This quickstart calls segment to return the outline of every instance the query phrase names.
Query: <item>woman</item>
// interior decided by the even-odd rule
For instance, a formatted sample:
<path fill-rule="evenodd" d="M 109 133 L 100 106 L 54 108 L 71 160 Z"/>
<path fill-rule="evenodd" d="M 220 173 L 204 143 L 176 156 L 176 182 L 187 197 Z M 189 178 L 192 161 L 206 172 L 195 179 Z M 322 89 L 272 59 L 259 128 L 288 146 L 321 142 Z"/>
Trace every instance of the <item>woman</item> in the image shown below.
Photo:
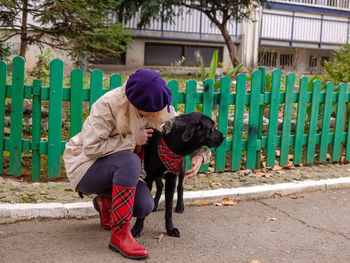
<path fill-rule="evenodd" d="M 90 114 L 85 121 L 81 132 L 69 140 L 63 155 L 68 178 L 78 192 L 85 194 L 98 194 L 93 203 L 95 208 L 99 213 L 102 227 L 112 230 L 109 246 L 111 250 L 119 252 L 126 257 L 138 259 L 147 258 L 148 253 L 133 237 L 130 231 L 130 223 L 131 216 L 142 218 L 148 215 L 153 209 L 153 198 L 145 183 L 140 180 L 141 168 L 140 158 L 134 152 L 147 142 L 148 138 L 152 136 L 153 129 L 160 129 L 162 123 L 177 114 L 171 106 L 171 93 L 165 82 L 157 72 L 147 69 L 141 69 L 132 74 L 124 86 L 106 93 L 92 105 Z M 187 172 L 187 178 L 193 177 L 198 171 L 203 161 L 209 162 L 210 151 L 203 147 L 191 159 L 193 168 Z"/>

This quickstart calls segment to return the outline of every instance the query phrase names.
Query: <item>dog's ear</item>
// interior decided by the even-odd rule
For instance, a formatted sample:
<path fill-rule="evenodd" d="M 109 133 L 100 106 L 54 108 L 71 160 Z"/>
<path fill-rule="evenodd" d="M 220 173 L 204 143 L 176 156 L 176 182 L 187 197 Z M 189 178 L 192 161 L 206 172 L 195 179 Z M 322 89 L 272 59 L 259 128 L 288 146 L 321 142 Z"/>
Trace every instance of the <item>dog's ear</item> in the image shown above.
<path fill-rule="evenodd" d="M 190 122 L 187 126 L 184 132 L 181 136 L 182 140 L 184 141 L 182 142 L 187 142 L 191 140 L 193 137 L 197 128 L 200 123 L 198 122 Z"/>

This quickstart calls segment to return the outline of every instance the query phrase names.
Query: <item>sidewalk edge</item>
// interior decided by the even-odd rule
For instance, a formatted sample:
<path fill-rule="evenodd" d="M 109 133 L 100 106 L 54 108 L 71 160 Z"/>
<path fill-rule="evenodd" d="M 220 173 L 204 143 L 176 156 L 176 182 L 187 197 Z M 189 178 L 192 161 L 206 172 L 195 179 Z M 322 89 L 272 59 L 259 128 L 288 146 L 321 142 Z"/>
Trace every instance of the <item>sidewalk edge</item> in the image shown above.
<path fill-rule="evenodd" d="M 192 204 L 202 200 L 209 201 L 219 201 L 224 197 L 228 197 L 235 200 L 246 200 L 264 198 L 269 198 L 275 193 L 285 195 L 324 190 L 332 190 L 346 188 L 350 188 L 350 177 L 342 177 L 342 178 L 319 180 L 321 181 L 306 181 L 269 185 L 263 185 L 225 189 L 225 188 L 213 190 L 201 191 L 194 191 L 184 192 L 184 200 L 185 204 Z M 0 204 L 0 218 L 62 218 L 73 217 L 77 218 L 82 217 L 94 216 L 98 215 L 91 202 L 78 202 L 69 204 L 55 203 L 25 204 Z M 162 196 L 160 200 L 160 206 L 164 201 L 164 196 Z M 173 200 L 177 199 L 176 193 Z"/>

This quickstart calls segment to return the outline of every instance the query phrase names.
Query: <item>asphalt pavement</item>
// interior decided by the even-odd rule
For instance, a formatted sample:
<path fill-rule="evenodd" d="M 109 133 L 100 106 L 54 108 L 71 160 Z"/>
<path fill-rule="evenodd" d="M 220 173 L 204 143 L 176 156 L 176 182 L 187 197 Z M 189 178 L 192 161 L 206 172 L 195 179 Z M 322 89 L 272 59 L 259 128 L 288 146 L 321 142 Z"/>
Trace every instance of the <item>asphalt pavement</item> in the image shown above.
<path fill-rule="evenodd" d="M 294 194 L 282 197 L 278 194 L 273 195 L 273 198 L 242 201 L 219 207 L 212 204 L 202 206 L 198 205 L 186 206 L 183 214 L 174 214 L 174 223 L 181 233 L 181 238 L 165 236 L 164 215 L 164 210 L 153 213 L 146 219 L 143 235 L 137 239 L 149 252 L 150 256 L 145 262 L 180 262 L 197 263 L 201 262 L 248 263 L 252 262 L 275 263 L 285 262 L 290 263 L 329 263 L 350 262 L 350 189 L 333 190 Z M 0 224 L 0 263 L 34 263 L 58 262 L 63 263 L 134 262 L 108 249 L 109 232 L 101 228 L 97 217 L 85 219 L 33 219 L 28 221 L 9 222 Z M 160 234 L 164 234 L 163 238 L 159 238 Z"/>

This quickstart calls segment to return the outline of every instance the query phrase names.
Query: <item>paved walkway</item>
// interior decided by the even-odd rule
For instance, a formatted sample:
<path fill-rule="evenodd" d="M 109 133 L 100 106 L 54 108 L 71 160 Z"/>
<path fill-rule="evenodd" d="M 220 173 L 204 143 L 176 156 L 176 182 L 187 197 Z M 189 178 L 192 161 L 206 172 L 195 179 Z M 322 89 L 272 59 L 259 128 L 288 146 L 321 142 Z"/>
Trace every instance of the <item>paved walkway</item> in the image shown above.
<path fill-rule="evenodd" d="M 153 213 L 146 219 L 144 233 L 138 241 L 149 250 L 150 258 L 144 262 L 227 263 L 248 263 L 254 260 L 259 260 L 264 263 L 313 263 L 318 262 L 327 263 L 350 262 L 350 189 L 343 189 L 314 192 L 282 197 L 276 194 L 274 198 L 240 202 L 236 205 L 219 207 L 213 205 L 199 206 L 186 206 L 184 214 L 174 214 L 174 223 L 179 229 L 181 233 L 181 238 L 176 238 L 165 236 L 159 241 L 155 237 L 164 232 L 164 210 Z M 71 219 L 51 220 L 37 219 L 29 221 L 23 221 L 12 224 L 0 224 L 0 263 L 41 263 L 58 262 L 63 263 L 132 262 L 111 251 L 107 247 L 109 232 L 100 228 L 98 217 L 87 219 Z"/>

